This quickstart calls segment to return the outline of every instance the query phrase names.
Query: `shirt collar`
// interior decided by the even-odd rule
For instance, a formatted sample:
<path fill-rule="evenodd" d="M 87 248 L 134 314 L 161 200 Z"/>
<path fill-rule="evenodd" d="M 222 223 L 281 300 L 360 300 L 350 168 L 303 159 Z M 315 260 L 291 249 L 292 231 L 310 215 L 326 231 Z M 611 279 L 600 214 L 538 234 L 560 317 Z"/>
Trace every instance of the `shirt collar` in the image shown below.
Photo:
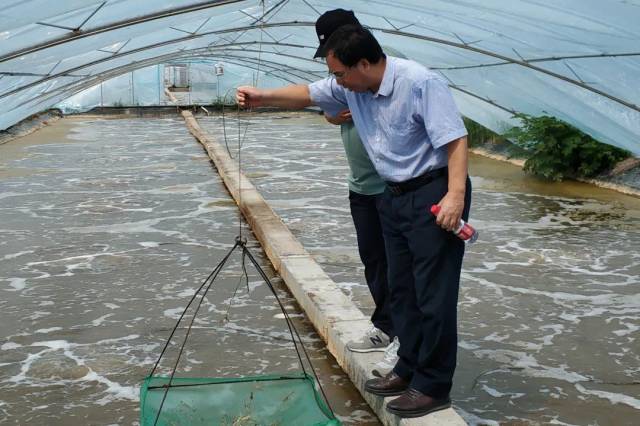
<path fill-rule="evenodd" d="M 385 69 L 382 81 L 378 90 L 373 96 L 375 98 L 379 96 L 388 96 L 392 93 L 394 84 L 395 76 L 395 64 L 392 57 L 388 56 L 387 55 L 386 60 Z"/>

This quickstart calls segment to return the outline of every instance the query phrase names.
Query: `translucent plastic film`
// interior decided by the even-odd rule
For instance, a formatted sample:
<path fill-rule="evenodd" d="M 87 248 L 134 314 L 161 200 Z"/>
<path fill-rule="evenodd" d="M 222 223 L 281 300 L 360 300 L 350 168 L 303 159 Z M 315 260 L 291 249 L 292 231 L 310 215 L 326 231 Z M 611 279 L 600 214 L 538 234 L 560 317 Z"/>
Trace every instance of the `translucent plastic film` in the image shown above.
<path fill-rule="evenodd" d="M 29 115 L 120 74 L 182 58 L 201 58 L 243 68 L 243 78 L 260 73 L 265 84 L 306 83 L 323 75 L 325 65 L 312 59 L 317 43 L 313 24 L 322 12 L 339 7 L 353 10 L 361 23 L 371 28 L 381 43 L 443 74 L 458 93 L 459 102 L 474 99 L 469 105 L 459 105 L 466 115 L 496 130 L 505 125 L 504 113 L 552 114 L 569 122 L 602 141 L 640 154 L 640 92 L 637 84 L 640 74 L 640 6 L 639 1 L 605 2 L 594 0 L 543 1 L 449 0 L 387 2 L 356 0 L 338 2 L 294 0 L 244 1 L 195 1 L 109 0 L 98 2 L 64 1 L 62 5 L 32 0 L 7 4 L 0 13 L 0 101 L 10 107 L 0 110 L 0 128 L 5 128 Z M 153 101 L 153 87 L 145 87 L 142 104 Z M 212 85 L 206 97 L 214 93 Z"/>

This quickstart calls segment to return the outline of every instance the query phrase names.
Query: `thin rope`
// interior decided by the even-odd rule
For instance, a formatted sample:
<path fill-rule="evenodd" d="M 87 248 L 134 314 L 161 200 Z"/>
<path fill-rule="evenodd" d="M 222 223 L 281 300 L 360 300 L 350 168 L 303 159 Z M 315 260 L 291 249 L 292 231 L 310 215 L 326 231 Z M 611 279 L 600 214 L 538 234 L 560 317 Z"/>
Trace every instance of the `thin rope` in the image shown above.
<path fill-rule="evenodd" d="M 237 247 L 238 243 L 236 242 L 231 250 L 225 257 L 214 269 L 204 281 L 196 291 L 183 311 L 165 344 L 163 349 L 150 374 L 150 376 L 153 376 L 169 344 L 181 322 L 187 311 L 199 293 L 213 275 L 218 273 L 221 268 L 226 260 L 230 255 L 233 250 Z"/>
<path fill-rule="evenodd" d="M 318 376 L 314 368 L 309 355 L 295 326 L 277 294 L 277 293 L 271 282 L 246 246 L 243 246 L 243 252 L 246 252 L 247 256 L 250 260 L 275 297 L 282 311 L 291 334 L 295 349 L 303 371 L 306 375 L 307 374 L 300 352 L 298 349 L 298 344 L 301 346 L 315 380 L 328 407 L 332 414 L 334 414 L 334 412 Z M 298 343 L 295 341 L 294 333 L 298 340 Z"/>
<path fill-rule="evenodd" d="M 238 104 L 237 109 L 238 137 L 238 208 L 239 239 L 242 239 L 242 209 L 243 205 L 242 200 L 242 172 L 241 174 L 242 166 L 241 150 L 242 146 L 241 135 L 240 112 L 240 107 Z M 246 127 L 248 130 L 248 121 Z M 246 137 L 246 131 L 245 134 Z"/>
<path fill-rule="evenodd" d="M 242 273 L 235 288 L 234 292 L 230 300 L 226 311 L 224 317 L 224 322 L 229 322 L 229 316 L 233 303 L 240 287 L 243 281 L 243 277 L 246 281 L 247 293 L 248 295 L 250 293 L 249 284 L 249 279 L 248 274 L 246 268 L 246 256 L 244 252 L 243 252 L 241 261 Z"/>
<path fill-rule="evenodd" d="M 168 384 L 167 384 L 157 413 L 154 422 L 154 426 L 157 424 L 170 387 L 171 387 L 179 362 L 196 317 L 198 312 L 207 293 L 230 256 L 239 245 L 238 240 L 231 249 L 198 289 L 183 312 L 172 332 L 152 372 L 151 376 L 152 376 L 170 341 L 189 307 L 196 297 L 205 286 L 206 282 L 210 280 L 210 282 L 203 293 L 194 313 L 190 323 L 187 329 L 186 334 L 181 345 L 177 358 L 171 373 Z"/>
<path fill-rule="evenodd" d="M 226 116 L 225 107 L 227 98 L 232 90 L 236 89 L 232 87 L 227 90 L 223 98 L 221 115 L 224 140 L 227 152 L 231 159 L 236 159 L 231 150 L 229 146 L 229 140 L 227 136 L 226 127 Z M 246 138 L 247 133 L 249 125 L 248 119 L 246 124 L 245 129 L 240 146 L 242 147 Z M 236 119 L 238 120 L 238 125 L 240 126 L 239 122 L 240 120 L 239 110 L 237 110 L 237 115 Z"/>
<path fill-rule="evenodd" d="M 260 20 L 260 37 L 259 44 L 258 61 L 256 75 L 255 86 L 258 87 L 258 82 L 260 77 L 260 73 L 261 57 L 263 43 L 264 25 L 265 24 L 264 19 L 266 12 L 266 8 L 264 0 L 259 1 L 262 5 L 262 14 Z"/>
<path fill-rule="evenodd" d="M 242 206 L 243 208 L 242 198 L 242 146 L 248 130 L 250 121 L 250 116 L 247 120 L 247 124 L 245 130 L 244 138 L 241 138 L 240 106 L 238 103 L 237 108 L 238 138 L 238 194 L 239 216 L 239 238 L 242 239 Z M 255 87 L 258 87 L 258 83 L 260 75 L 260 68 L 261 56 L 263 41 L 263 32 L 262 23 L 261 23 L 260 32 L 259 50 L 257 70 L 255 83 Z M 265 4 L 264 0 L 261 0 L 263 14 L 262 12 L 261 22 L 262 21 L 266 12 L 265 8 Z M 249 108 L 248 113 L 252 113 L 252 108 Z"/>

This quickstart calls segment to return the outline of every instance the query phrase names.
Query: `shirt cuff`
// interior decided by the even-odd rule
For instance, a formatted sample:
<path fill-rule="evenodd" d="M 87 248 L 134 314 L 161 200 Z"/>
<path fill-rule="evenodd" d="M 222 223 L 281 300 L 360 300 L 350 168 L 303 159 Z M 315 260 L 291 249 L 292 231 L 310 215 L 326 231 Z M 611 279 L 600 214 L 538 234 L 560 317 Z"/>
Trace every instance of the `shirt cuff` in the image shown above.
<path fill-rule="evenodd" d="M 453 130 L 440 137 L 436 140 L 431 141 L 432 146 L 436 149 L 440 148 L 448 144 L 453 141 L 468 135 L 467 129 L 462 128 L 462 129 Z"/>
<path fill-rule="evenodd" d="M 322 81 L 318 81 L 311 83 L 308 85 L 310 98 L 312 102 L 316 105 L 318 105 L 318 101 L 319 101 L 321 97 L 319 96 L 321 91 L 322 91 L 322 87 L 319 87 L 322 85 Z"/>

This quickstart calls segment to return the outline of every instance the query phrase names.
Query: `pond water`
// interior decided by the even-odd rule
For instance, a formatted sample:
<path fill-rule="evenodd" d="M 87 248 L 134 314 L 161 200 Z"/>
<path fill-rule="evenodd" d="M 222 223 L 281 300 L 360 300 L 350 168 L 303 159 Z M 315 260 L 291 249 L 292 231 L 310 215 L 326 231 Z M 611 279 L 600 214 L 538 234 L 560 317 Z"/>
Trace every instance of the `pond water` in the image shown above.
<path fill-rule="evenodd" d="M 238 211 L 201 148 L 187 132 L 181 119 L 107 120 L 86 118 L 64 120 L 22 139 L 0 146 L 0 422 L 19 424 L 136 424 L 138 416 L 138 384 L 152 367 L 167 336 L 193 292 L 232 245 L 238 232 Z M 452 397 L 456 408 L 470 424 L 505 424 L 636 425 L 640 414 L 640 199 L 576 182 L 548 183 L 526 176 L 515 166 L 471 155 L 470 166 L 474 190 L 471 221 L 480 231 L 480 240 L 468 248 L 463 269 L 459 309 L 459 358 Z M 372 306 L 357 253 L 347 198 L 347 167 L 337 128 L 326 123 L 319 115 L 302 113 L 272 113 L 241 116 L 243 170 L 287 225 L 347 295 L 367 313 Z M 299 370 L 299 366 L 278 307 L 256 273 L 249 269 L 249 292 L 241 277 L 241 256 L 234 255 L 202 308 L 179 369 L 185 374 L 223 376 Z M 278 279 L 273 278 L 308 347 L 335 410 L 347 424 L 377 424 L 376 420 Z M 221 117 L 198 117 L 203 128 L 224 143 Z M 238 129 L 235 113 L 226 115 L 226 130 L 230 150 L 235 157 Z M 250 247 L 271 278 L 274 274 L 256 242 L 245 228 Z"/>
<path fill-rule="evenodd" d="M 44 425 L 93 424 L 138 424 L 139 383 L 150 371 L 171 331 L 192 294 L 233 245 L 239 230 L 238 211 L 202 148 L 187 132 L 182 118 L 136 120 L 66 119 L 27 137 L 0 146 L 0 342 L 0 423 Z M 216 281 L 198 315 L 177 372 L 192 377 L 229 377 L 301 371 L 282 313 L 268 289 L 247 260 L 248 282 L 242 280 L 242 256 L 234 253 Z M 335 411 L 346 424 L 378 425 L 377 419 L 330 354 L 270 266 L 254 237 L 244 228 L 249 247 L 272 280 L 300 332 Z M 175 361 L 186 328 L 181 327 L 159 370 L 167 374 Z"/>

